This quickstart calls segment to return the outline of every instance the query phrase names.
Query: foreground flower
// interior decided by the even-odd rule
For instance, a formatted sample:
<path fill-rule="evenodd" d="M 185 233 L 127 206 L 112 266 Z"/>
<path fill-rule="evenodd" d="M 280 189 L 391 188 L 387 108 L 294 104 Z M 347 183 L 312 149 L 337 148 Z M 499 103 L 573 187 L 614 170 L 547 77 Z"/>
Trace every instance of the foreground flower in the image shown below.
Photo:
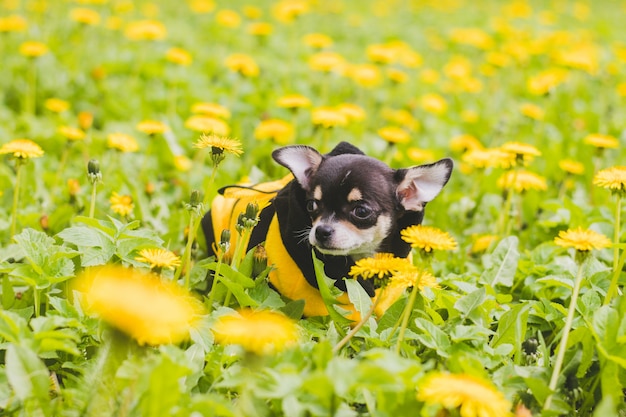
<path fill-rule="evenodd" d="M 501 417 L 510 416 L 511 404 L 491 383 L 471 375 L 463 374 L 434 373 L 422 380 L 418 387 L 418 400 L 423 401 L 430 405 L 439 405 L 447 409 L 459 409 L 460 417 Z"/>
<path fill-rule="evenodd" d="M 383 280 L 390 277 L 394 273 L 411 267 L 413 265 L 405 258 L 399 258 L 390 253 L 377 253 L 372 257 L 364 258 L 357 261 L 351 268 L 349 274 L 352 278 L 360 276 L 366 279 L 375 278 L 379 280 Z"/>
<path fill-rule="evenodd" d="M 600 171 L 596 173 L 593 180 L 593 184 L 604 188 L 609 189 L 613 192 L 619 192 L 623 193 L 626 192 L 626 166 L 617 166 L 609 168 Z"/>
<path fill-rule="evenodd" d="M 144 262 L 149 264 L 151 268 L 160 268 L 173 269 L 180 264 L 181 261 L 179 256 L 168 250 L 157 248 L 150 249 L 144 249 L 140 250 L 139 255 L 134 259 L 140 262 Z"/>
<path fill-rule="evenodd" d="M 266 354 L 282 350 L 296 342 L 298 338 L 298 329 L 294 322 L 280 313 L 262 310 L 257 311 L 248 309 L 239 311 L 237 315 L 227 315 L 219 317 L 212 329 L 216 342 L 222 345 L 229 345 L 233 344 L 240 345 L 245 351 L 259 355 Z"/>
<path fill-rule="evenodd" d="M 35 158 L 43 156 L 44 152 L 40 146 L 34 142 L 30 140 L 26 139 L 16 139 L 4 144 L 0 149 L 0 154 L 11 154 L 15 158 L 22 159 L 22 160 L 26 159 Z"/>
<path fill-rule="evenodd" d="M 202 313 L 201 304 L 179 286 L 169 281 L 162 281 L 152 275 L 142 273 L 137 270 L 111 266 L 89 271 L 77 279 L 76 288 L 85 294 L 84 298 L 87 311 L 96 315 L 109 324 L 127 334 L 141 344 L 156 345 L 180 342 L 189 338 L 189 333 Z"/>
<path fill-rule="evenodd" d="M 217 150 L 228 153 L 238 156 L 242 154 L 243 150 L 241 146 L 241 142 L 236 139 L 233 139 L 212 134 L 210 135 L 203 134 L 197 142 L 193 146 L 194 148 L 199 149 L 211 148 L 213 153 Z"/>
<path fill-rule="evenodd" d="M 604 235 L 589 229 L 582 229 L 582 227 L 578 227 L 578 228 L 560 232 L 558 236 L 554 239 L 554 243 L 562 247 L 569 248 L 573 248 L 579 251 L 587 252 L 596 249 L 602 249 L 611 246 L 611 241 Z"/>
<path fill-rule="evenodd" d="M 440 288 L 434 275 L 425 270 L 419 270 L 411 264 L 410 267 L 393 272 L 390 281 L 390 285 L 394 286 L 398 286 L 402 288 L 409 288 L 416 287 L 421 291 L 427 288 Z"/>
<path fill-rule="evenodd" d="M 434 227 L 419 225 L 411 226 L 401 231 L 401 238 L 412 246 L 412 247 L 424 250 L 426 252 L 430 252 L 434 250 L 452 250 L 457 247 L 457 243 L 453 237 L 448 233 Z"/>
<path fill-rule="evenodd" d="M 120 195 L 116 192 L 113 192 L 110 198 L 111 210 L 116 213 L 122 216 L 127 216 L 133 212 L 134 206 L 132 198 L 130 195 Z"/>

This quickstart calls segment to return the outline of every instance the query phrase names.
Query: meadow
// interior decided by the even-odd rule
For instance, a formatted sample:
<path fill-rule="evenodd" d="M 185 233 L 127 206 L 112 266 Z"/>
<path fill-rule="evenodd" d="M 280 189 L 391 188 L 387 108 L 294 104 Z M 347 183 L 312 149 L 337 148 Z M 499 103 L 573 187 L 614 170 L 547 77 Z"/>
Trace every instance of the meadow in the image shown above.
<path fill-rule="evenodd" d="M 218 0 L 0 0 L 0 416 L 459 416 L 464 417 L 541 416 L 626 416 L 626 314 L 622 199 L 626 192 L 626 33 L 623 29 L 625 1 L 305 0 L 222 1 Z M 318 265 L 318 281 L 329 316 L 302 317 L 303 303 L 282 297 L 268 283 L 269 266 L 261 250 L 246 252 L 241 243 L 256 223 L 256 205 L 247 206 L 238 224 L 216 244 L 217 257 L 210 257 L 198 222 L 221 186 L 279 180 L 289 173 L 271 159 L 272 150 L 288 144 L 308 144 L 326 152 L 343 140 L 399 169 L 451 156 L 456 164 L 448 185 L 426 209 L 424 228 L 407 232 L 413 247 L 412 262 L 381 257 L 366 259 L 346 281 L 347 295 L 363 319 L 351 322 L 335 302 L 340 295 Z M 373 279 L 384 288 L 400 288 L 402 296 L 378 317 L 369 314 L 375 305 L 353 278 L 358 275 Z"/>

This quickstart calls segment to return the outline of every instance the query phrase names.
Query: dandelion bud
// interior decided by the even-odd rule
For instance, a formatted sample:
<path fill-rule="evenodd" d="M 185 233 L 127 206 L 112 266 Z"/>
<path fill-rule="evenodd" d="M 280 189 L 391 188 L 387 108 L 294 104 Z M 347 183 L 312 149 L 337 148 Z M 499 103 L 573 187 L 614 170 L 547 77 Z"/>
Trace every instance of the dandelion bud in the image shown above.
<path fill-rule="evenodd" d="M 228 251 L 230 247 L 230 243 L 231 233 L 229 229 L 224 229 L 223 231 L 222 229 L 219 245 L 219 249 L 224 253 L 228 252 Z"/>
<path fill-rule="evenodd" d="M 238 216 L 236 226 L 236 231 L 240 234 L 242 233 L 245 227 L 245 217 L 244 213 L 240 213 Z"/>
<path fill-rule="evenodd" d="M 192 207 L 197 207 L 202 201 L 202 197 L 200 192 L 197 190 L 193 190 L 191 193 L 190 201 L 190 205 L 194 206 Z"/>
<path fill-rule="evenodd" d="M 253 265 L 252 276 L 255 277 L 259 276 L 267 267 L 267 253 L 265 247 L 262 245 L 257 245 L 254 250 L 253 255 Z"/>
<path fill-rule="evenodd" d="M 256 219 L 257 216 L 259 211 L 259 206 L 257 202 L 254 201 L 250 203 L 249 202 L 246 208 L 245 217 L 250 220 Z"/>
<path fill-rule="evenodd" d="M 102 181 L 102 175 L 100 171 L 99 163 L 96 159 L 91 159 L 88 163 L 88 176 L 92 184 L 96 184 L 98 182 Z"/>

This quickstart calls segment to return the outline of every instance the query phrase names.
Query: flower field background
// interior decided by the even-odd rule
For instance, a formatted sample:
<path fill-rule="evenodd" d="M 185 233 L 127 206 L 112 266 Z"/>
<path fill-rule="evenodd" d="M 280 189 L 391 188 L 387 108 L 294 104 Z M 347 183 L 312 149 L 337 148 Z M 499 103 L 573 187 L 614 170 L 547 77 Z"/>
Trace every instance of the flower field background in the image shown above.
<path fill-rule="evenodd" d="M 626 416 L 626 318 L 622 198 L 626 190 L 626 38 L 624 1 L 386 1 L 308 0 L 252 1 L 0 0 L 0 281 L 0 414 L 15 416 L 278 416 Z M 324 152 L 345 140 L 398 169 L 452 156 L 456 166 L 448 185 L 426 209 L 425 227 L 404 233 L 414 248 L 412 265 L 399 267 L 396 260 L 381 257 L 365 260 L 354 274 L 402 287 L 402 297 L 378 317 L 369 317 L 375 306 L 355 281 L 347 277 L 348 296 L 364 320 L 352 323 L 333 307 L 336 289 L 321 286 L 330 316 L 302 318 L 302 303 L 286 300 L 269 286 L 262 252 L 244 254 L 238 242 L 255 225 L 256 207 L 246 209 L 239 228 L 223 235 L 218 258 L 210 258 L 198 222 L 222 185 L 278 180 L 288 173 L 271 160 L 272 149 L 289 144 L 308 144 Z"/>

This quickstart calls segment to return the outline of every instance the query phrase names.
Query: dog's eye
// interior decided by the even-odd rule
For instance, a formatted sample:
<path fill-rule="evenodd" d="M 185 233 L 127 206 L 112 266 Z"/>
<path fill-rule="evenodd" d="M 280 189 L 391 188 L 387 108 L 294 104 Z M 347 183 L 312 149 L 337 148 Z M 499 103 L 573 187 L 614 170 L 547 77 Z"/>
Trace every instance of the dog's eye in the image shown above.
<path fill-rule="evenodd" d="M 318 206 L 317 202 L 314 200 L 308 200 L 306 204 L 306 210 L 310 213 L 311 213 L 317 210 Z"/>
<path fill-rule="evenodd" d="M 373 211 L 372 209 L 366 206 L 356 206 L 352 211 L 353 216 L 357 218 L 358 219 L 366 219 L 372 215 Z"/>

